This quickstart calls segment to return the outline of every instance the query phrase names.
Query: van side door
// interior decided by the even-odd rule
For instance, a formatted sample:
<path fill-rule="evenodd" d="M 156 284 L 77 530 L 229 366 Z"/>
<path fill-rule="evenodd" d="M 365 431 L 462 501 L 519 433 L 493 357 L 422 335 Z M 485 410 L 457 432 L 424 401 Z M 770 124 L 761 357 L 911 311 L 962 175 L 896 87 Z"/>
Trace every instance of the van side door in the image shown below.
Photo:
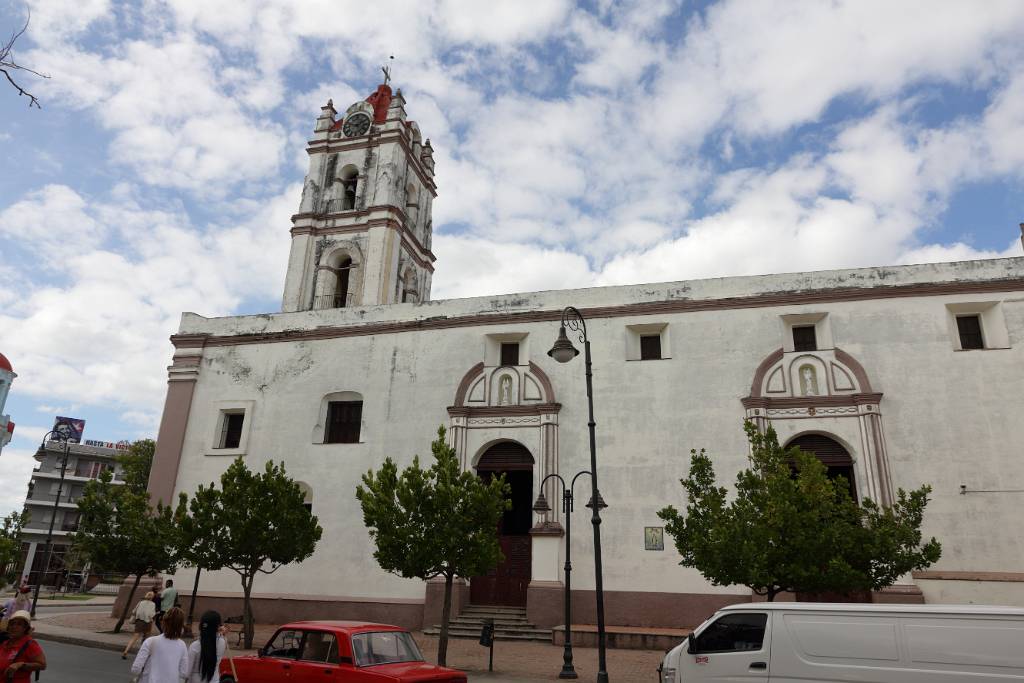
<path fill-rule="evenodd" d="M 704 628 L 692 640 L 691 652 L 681 652 L 679 669 L 681 681 L 711 681 L 718 682 L 735 681 L 767 683 L 769 679 L 770 653 L 770 634 L 768 613 L 753 611 L 724 613 Z"/>

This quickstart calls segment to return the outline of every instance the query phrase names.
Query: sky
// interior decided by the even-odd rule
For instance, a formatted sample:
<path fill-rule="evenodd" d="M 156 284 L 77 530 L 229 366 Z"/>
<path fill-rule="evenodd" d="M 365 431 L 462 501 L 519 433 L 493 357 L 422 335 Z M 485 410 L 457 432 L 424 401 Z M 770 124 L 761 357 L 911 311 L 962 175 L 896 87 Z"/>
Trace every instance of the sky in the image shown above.
<path fill-rule="evenodd" d="M 1024 4 L 1018 0 L 783 1 L 435 0 L 237 0 L 226 4 L 204 0 L 0 0 L 0 36 L 20 28 L 31 10 L 29 29 L 15 46 L 15 60 L 51 77 L 15 76 L 43 105 L 37 110 L 0 82 L 0 348 L 18 372 L 5 410 L 18 425 L 13 442 L 0 454 L 0 515 L 20 507 L 39 441 L 57 414 L 86 419 L 85 438 L 109 441 L 155 436 L 166 390 L 166 372 L 181 311 L 213 316 L 280 311 L 292 213 L 297 211 L 308 160 L 305 148 L 321 106 L 331 97 L 340 111 L 374 91 L 388 62 L 409 112 L 434 147 L 439 194 L 434 204 L 435 299 L 535 290 L 1021 255 L 1018 225 L 1024 218 Z"/>

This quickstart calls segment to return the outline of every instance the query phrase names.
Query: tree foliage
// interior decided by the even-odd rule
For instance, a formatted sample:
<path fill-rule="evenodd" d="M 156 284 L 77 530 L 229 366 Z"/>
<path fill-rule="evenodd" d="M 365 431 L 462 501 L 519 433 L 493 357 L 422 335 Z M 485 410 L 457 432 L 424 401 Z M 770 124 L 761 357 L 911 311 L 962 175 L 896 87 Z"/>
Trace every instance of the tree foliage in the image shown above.
<path fill-rule="evenodd" d="M 180 563 L 197 569 L 188 614 L 188 623 L 191 624 L 200 575 L 203 570 L 211 571 L 223 568 L 223 529 L 217 516 L 219 508 L 219 492 L 212 482 L 209 487 L 200 485 L 191 499 L 184 493 L 179 494 L 179 503 L 174 515 L 178 534 L 178 555 Z"/>
<path fill-rule="evenodd" d="M 730 500 L 726 488 L 717 486 L 712 461 L 705 451 L 692 451 L 689 475 L 680 481 L 688 497 L 685 516 L 670 506 L 658 512 L 682 557 L 681 565 L 696 568 L 715 585 L 745 585 L 772 601 L 779 592 L 850 592 L 874 590 L 890 585 L 906 572 L 927 567 L 939 558 L 942 548 L 935 538 L 922 542 L 921 526 L 931 487 L 925 486 L 908 493 L 900 488 L 894 505 L 885 508 L 866 498 L 861 504 L 851 498 L 848 482 L 843 478 L 829 479 L 825 466 L 813 455 L 795 448 L 783 449 L 771 427 L 763 434 L 750 421 L 744 426 L 751 446 L 750 466 L 737 474 L 735 496 Z"/>
<path fill-rule="evenodd" d="M 269 574 L 286 564 L 302 561 L 312 555 L 323 531 L 304 505 L 304 495 L 297 483 L 286 475 L 285 466 L 267 462 L 263 472 L 251 472 L 239 457 L 221 476 L 221 488 L 219 492 L 212 485 L 196 493 L 197 506 L 192 515 L 196 528 L 212 528 L 219 526 L 215 546 L 207 550 L 193 548 L 192 560 L 209 562 L 213 552 L 217 554 L 220 565 L 239 573 L 244 593 L 244 630 L 245 648 L 251 648 L 254 630 L 251 603 L 251 592 L 255 576 L 259 573 Z"/>
<path fill-rule="evenodd" d="M 123 472 L 125 485 L 134 491 L 143 492 L 147 490 L 149 476 L 155 451 L 156 444 L 153 439 L 143 439 L 132 442 L 127 451 L 119 454 L 116 459 Z"/>
<path fill-rule="evenodd" d="M 80 515 L 78 532 L 73 535 L 72 543 L 92 564 L 105 570 L 135 574 L 135 581 L 114 630 L 118 633 L 132 605 L 135 592 L 143 574 L 172 571 L 177 564 L 176 551 L 178 536 L 171 509 L 160 504 L 153 510 L 146 490 L 138 491 L 123 485 L 113 485 L 110 471 L 104 471 L 98 480 L 88 482 L 78 504 Z"/>
<path fill-rule="evenodd" d="M 447 634 L 450 617 L 452 584 L 455 577 L 480 575 L 495 567 L 502 559 L 497 531 L 501 515 L 511 506 L 507 498 L 509 488 L 502 475 L 486 483 L 471 472 L 463 471 L 453 448 L 445 442 L 445 430 L 443 425 L 431 445 L 434 462 L 428 469 L 422 469 L 417 455 L 412 465 L 399 472 L 394 462 L 388 457 L 378 472 L 368 471 L 357 488 L 356 495 L 361 505 L 365 524 L 376 545 L 374 556 L 383 569 L 403 577 L 425 579 L 445 577 L 445 592 L 438 655 L 439 664 L 446 664 Z"/>
<path fill-rule="evenodd" d="M 0 523 L 0 569 L 3 573 L 0 577 L 0 585 L 12 582 L 17 578 L 18 567 L 21 549 L 21 531 L 30 518 L 27 511 L 9 513 Z"/>

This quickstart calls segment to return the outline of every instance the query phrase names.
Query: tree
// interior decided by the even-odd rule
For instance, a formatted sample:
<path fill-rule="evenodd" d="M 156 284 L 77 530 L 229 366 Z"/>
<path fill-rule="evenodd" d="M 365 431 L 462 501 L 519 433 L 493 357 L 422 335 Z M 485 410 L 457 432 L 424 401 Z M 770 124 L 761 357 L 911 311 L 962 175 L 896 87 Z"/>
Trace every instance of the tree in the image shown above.
<path fill-rule="evenodd" d="M 0 573 L 0 586 L 14 581 L 17 577 L 21 548 L 21 533 L 23 526 L 30 520 L 28 511 L 9 513 L 0 523 Z"/>
<path fill-rule="evenodd" d="M 72 536 L 72 543 L 92 564 L 108 570 L 135 574 L 135 580 L 113 632 L 119 632 L 132 606 L 135 593 L 143 574 L 170 571 L 175 568 L 177 535 L 171 508 L 158 504 L 156 509 L 151 508 L 148 494 L 144 491 L 136 491 L 127 486 L 113 484 L 110 471 L 104 471 L 98 480 L 89 481 L 78 504 L 80 513 L 79 530 Z"/>
<path fill-rule="evenodd" d="M 445 443 L 445 430 L 443 425 L 431 446 L 434 462 L 428 470 L 421 469 L 418 456 L 399 474 L 394 462 L 388 457 L 378 472 L 367 471 L 356 491 L 370 535 L 376 544 L 375 558 L 384 570 L 406 578 L 428 579 L 444 576 L 445 582 L 441 629 L 438 652 L 438 663 L 445 666 L 453 581 L 455 577 L 480 575 L 495 567 L 502 559 L 497 532 L 501 515 L 511 506 L 507 498 L 509 488 L 502 475 L 486 483 L 472 473 L 462 470 L 454 449 Z"/>
<path fill-rule="evenodd" d="M 176 525 L 179 533 L 178 548 L 178 556 L 181 563 L 197 568 L 189 607 L 187 625 L 191 626 L 201 570 L 217 570 L 223 568 L 223 530 L 217 517 L 219 500 L 219 493 L 212 482 L 209 487 L 199 486 L 191 500 L 183 493 L 179 495 L 179 503 L 175 515 Z"/>
<path fill-rule="evenodd" d="M 276 466 L 272 461 L 267 463 L 262 473 L 252 473 L 238 457 L 221 476 L 221 489 L 218 495 L 211 486 L 205 495 L 210 498 L 202 504 L 202 514 L 220 526 L 217 549 L 222 565 L 240 574 L 244 598 L 244 646 L 251 649 L 254 629 L 251 602 L 252 586 L 257 573 L 270 574 L 286 564 L 301 561 L 311 556 L 323 532 L 316 519 L 304 505 L 304 495 L 297 483 L 287 476 L 283 464 Z"/>
<path fill-rule="evenodd" d="M 121 466 L 124 476 L 125 486 L 134 491 L 143 492 L 147 490 L 149 476 L 155 451 L 156 444 L 153 439 L 142 439 L 134 442 L 130 445 L 127 451 L 119 454 L 116 459 Z"/>
<path fill-rule="evenodd" d="M 0 43 L 0 71 L 11 85 L 18 91 L 19 96 L 27 96 L 29 100 L 29 107 L 34 106 L 41 109 L 41 105 L 36 97 L 19 85 L 11 74 L 20 71 L 43 78 L 49 78 L 49 75 L 43 74 L 16 63 L 13 56 L 13 48 L 18 39 L 24 34 L 28 27 L 30 19 L 30 12 L 21 29 L 13 32 L 6 43 Z"/>
<path fill-rule="evenodd" d="M 691 451 L 691 466 L 687 478 L 680 480 L 688 498 L 685 516 L 669 505 L 658 513 L 682 557 L 681 565 L 696 568 L 715 585 L 745 585 L 772 601 L 780 591 L 845 593 L 880 589 L 910 570 L 926 568 L 940 557 L 941 547 L 936 538 L 922 543 L 921 525 L 930 490 L 929 485 L 908 493 L 900 488 L 895 504 L 885 508 L 866 498 L 861 504 L 852 499 L 846 478 L 829 479 L 825 466 L 812 454 L 780 447 L 774 429 L 761 434 L 751 422 L 744 425 L 751 446 L 750 467 L 737 474 L 735 498 L 728 500 L 726 488 L 716 486 L 713 464 L 704 451 Z"/>

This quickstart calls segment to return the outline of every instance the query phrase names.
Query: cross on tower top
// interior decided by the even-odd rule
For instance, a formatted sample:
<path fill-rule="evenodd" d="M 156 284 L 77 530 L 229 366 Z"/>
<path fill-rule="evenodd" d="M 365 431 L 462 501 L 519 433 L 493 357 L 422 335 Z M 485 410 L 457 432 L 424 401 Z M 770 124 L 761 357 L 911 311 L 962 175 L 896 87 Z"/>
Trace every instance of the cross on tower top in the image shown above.
<path fill-rule="evenodd" d="M 390 65 L 385 65 L 387 66 L 382 66 L 382 70 L 384 74 L 384 84 L 388 85 L 391 79 L 391 70 Z M 391 60 L 395 59 L 392 54 L 389 58 Z"/>

